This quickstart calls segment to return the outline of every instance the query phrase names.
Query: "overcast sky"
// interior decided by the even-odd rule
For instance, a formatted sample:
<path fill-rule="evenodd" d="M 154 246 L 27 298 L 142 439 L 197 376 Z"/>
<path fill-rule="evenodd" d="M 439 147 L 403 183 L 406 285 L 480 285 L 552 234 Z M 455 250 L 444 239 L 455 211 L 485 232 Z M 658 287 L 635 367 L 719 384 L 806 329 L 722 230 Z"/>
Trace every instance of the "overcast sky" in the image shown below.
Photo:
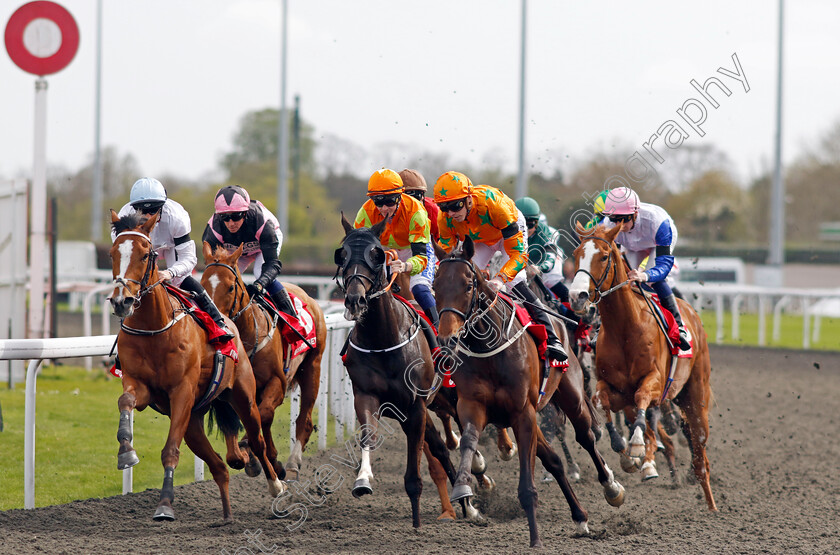
<path fill-rule="evenodd" d="M 528 1 L 527 124 L 526 152 L 537 168 L 569 168 L 595 149 L 609 150 L 615 145 L 638 150 L 668 119 L 680 122 L 690 134 L 685 144 L 714 144 L 728 153 L 743 181 L 772 166 L 778 9 L 776 1 L 629 2 Z M 336 135 L 368 149 L 374 158 L 362 173 L 376 170 L 376 144 L 403 143 L 477 163 L 490 151 L 515 170 L 517 152 L 521 2 L 512 0 L 444 1 L 289 0 L 287 103 L 300 94 L 303 118 L 321 135 Z M 134 155 L 147 175 L 170 173 L 195 180 L 217 169 L 220 155 L 228 150 L 240 117 L 247 111 L 280 106 L 280 0 L 146 0 L 105 2 L 103 24 L 102 143 Z M 784 159 L 789 162 L 840 118 L 840 1 L 800 0 L 785 5 Z M 63 71 L 49 77 L 47 160 L 75 171 L 93 158 L 96 0 L 62 0 L 81 28 L 81 44 L 75 60 Z M 4 50 L 0 63 L 0 177 L 31 176 L 35 78 L 14 65 Z M 708 107 L 703 138 L 676 115 L 685 100 L 702 98 L 689 81 L 703 83 L 714 75 L 732 91 L 728 97 L 712 86 L 719 108 Z M 23 1 L 5 0 L 0 5 L 2 27 Z M 734 53 L 749 87 L 718 72 L 719 67 L 735 73 Z M 667 164 L 667 149 L 657 144 Z"/>

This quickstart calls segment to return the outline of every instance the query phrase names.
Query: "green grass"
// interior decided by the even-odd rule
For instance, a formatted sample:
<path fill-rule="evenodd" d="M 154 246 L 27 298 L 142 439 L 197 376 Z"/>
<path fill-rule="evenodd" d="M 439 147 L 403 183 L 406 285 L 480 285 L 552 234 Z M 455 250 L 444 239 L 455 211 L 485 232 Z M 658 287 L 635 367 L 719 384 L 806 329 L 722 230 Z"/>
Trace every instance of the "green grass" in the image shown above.
<path fill-rule="evenodd" d="M 773 341 L 773 318 L 772 313 L 765 316 L 766 334 L 766 346 L 783 348 L 802 349 L 803 343 L 803 316 L 789 315 L 782 315 L 780 330 L 780 339 L 777 343 Z M 739 340 L 732 340 L 732 312 L 724 312 L 724 336 L 723 345 L 758 346 L 758 314 L 740 314 Z M 813 320 L 811 320 L 810 335 L 810 349 L 840 351 L 840 318 L 822 318 L 820 326 L 820 336 L 817 342 L 813 342 Z M 717 331 L 717 318 L 714 310 L 703 310 L 701 317 L 711 345 L 715 343 Z"/>
<path fill-rule="evenodd" d="M 121 380 L 106 377 L 102 372 L 88 372 L 80 368 L 60 366 L 43 368 L 37 382 L 37 417 L 35 447 L 35 506 L 43 506 L 68 502 L 79 499 L 117 495 L 122 493 L 122 471 L 117 470 L 116 464 L 118 445 L 116 438 L 119 415 L 116 402 L 122 391 Z M 0 386 L 0 402 L 5 429 L 0 434 L 0 511 L 24 506 L 24 383 L 11 390 L 5 385 Z M 135 412 L 134 446 L 140 459 L 133 472 L 133 491 L 161 487 L 163 476 L 160 455 L 169 427 L 169 418 L 147 408 L 142 412 Z M 283 462 L 288 454 L 289 434 L 289 405 L 285 402 L 278 410 L 273 428 L 275 440 Z M 175 473 L 175 485 L 193 482 L 193 455 L 182 442 L 180 461 Z M 224 458 L 224 441 L 214 431 L 209 437 L 216 450 Z M 317 439 L 313 433 L 306 455 L 317 449 Z M 334 443 L 334 430 L 331 422 L 327 437 Z M 209 470 L 205 467 L 205 479 L 212 479 Z M 312 418 L 317 425 L 317 409 Z M 241 471 L 229 469 L 232 475 Z"/>

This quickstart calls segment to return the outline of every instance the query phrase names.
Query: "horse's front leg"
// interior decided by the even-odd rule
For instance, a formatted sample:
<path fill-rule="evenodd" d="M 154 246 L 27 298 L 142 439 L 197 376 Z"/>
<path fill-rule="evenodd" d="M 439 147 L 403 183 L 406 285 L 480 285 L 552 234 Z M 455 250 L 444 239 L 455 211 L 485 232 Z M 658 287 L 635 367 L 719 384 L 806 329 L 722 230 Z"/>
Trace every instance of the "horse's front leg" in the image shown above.
<path fill-rule="evenodd" d="M 425 442 L 426 414 L 425 402 L 419 398 L 412 406 L 406 419 L 401 424 L 407 440 L 407 459 L 404 480 L 405 489 L 410 501 L 412 510 L 412 523 L 414 528 L 420 528 L 419 498 L 422 492 L 422 482 L 419 472 L 420 460 Z"/>
<path fill-rule="evenodd" d="M 572 512 L 573 521 L 575 522 L 578 534 L 588 534 L 588 516 L 586 512 L 580 504 L 566 477 L 562 464 L 558 455 L 552 448 L 540 430 L 536 427 L 535 432 L 537 440 L 536 453 L 545 468 L 554 476 L 562 491 Z"/>
<path fill-rule="evenodd" d="M 462 435 L 460 445 L 461 457 L 454 485 L 450 499 L 454 501 L 467 498 L 467 505 L 465 517 L 474 518 L 478 515 L 470 511 L 471 507 L 469 500 L 473 495 L 470 485 L 473 459 L 477 446 L 479 437 L 486 424 L 486 413 L 485 408 L 482 404 L 459 397 L 457 408 L 459 419 L 462 424 Z"/>
<path fill-rule="evenodd" d="M 538 433 L 541 437 L 536 420 L 536 412 L 534 407 L 529 404 L 515 418 L 513 425 L 514 434 L 519 448 L 520 474 L 518 488 L 518 498 L 528 520 L 531 547 L 541 547 L 542 543 L 539 535 L 536 517 L 537 493 L 534 481 L 534 470 Z M 564 482 L 567 488 L 568 484 L 560 466 L 560 474 L 555 476 L 562 487 Z M 573 506 L 573 518 L 577 517 Z M 559 464 L 559 457 L 554 456 Z"/>
<path fill-rule="evenodd" d="M 286 479 L 286 470 L 278 459 L 278 451 L 275 445 L 271 430 L 275 415 L 276 407 L 282 403 L 285 395 L 285 385 L 280 378 L 275 376 L 271 378 L 262 391 L 262 397 L 259 406 L 260 419 L 263 436 L 266 443 L 267 456 L 269 461 L 272 465 L 280 480 Z M 296 471 L 294 479 L 299 477 Z M 257 475 L 260 467 L 256 466 Z"/>
<path fill-rule="evenodd" d="M 379 408 L 380 404 L 379 400 L 375 397 L 356 390 L 354 394 L 354 404 L 357 418 L 360 423 L 360 435 L 357 439 L 361 452 L 361 460 L 359 472 L 354 483 L 352 491 L 353 496 L 357 498 L 373 493 L 371 482 L 373 475 L 370 458 L 370 452 L 378 447 L 377 442 L 378 438 L 376 434 L 378 427 L 378 421 L 374 415 Z"/>
<path fill-rule="evenodd" d="M 646 456 L 645 435 L 647 429 L 646 420 L 646 413 L 654 397 L 658 403 L 658 394 L 661 394 L 662 388 L 662 380 L 659 372 L 654 370 L 648 373 L 639 385 L 634 396 L 634 402 L 636 410 L 635 419 L 631 427 L 629 456 L 635 465 L 641 467 L 642 461 Z"/>
<path fill-rule="evenodd" d="M 170 427 L 166 442 L 161 452 L 161 461 L 164 468 L 164 479 L 160 494 L 160 499 L 153 520 L 174 520 L 174 512 L 172 505 L 174 498 L 174 473 L 179 461 L 180 451 L 179 447 L 185 435 L 189 423 L 194 402 L 193 385 L 185 382 L 169 393 L 170 415 Z"/>
<path fill-rule="evenodd" d="M 133 439 L 131 424 L 131 413 L 136 407 L 145 408 L 149 402 L 149 390 L 145 385 L 124 374 L 123 381 L 123 393 L 118 400 L 118 405 L 120 416 L 117 438 L 120 445 L 118 453 L 118 469 L 122 470 L 134 466 L 140 462 L 131 443 Z"/>

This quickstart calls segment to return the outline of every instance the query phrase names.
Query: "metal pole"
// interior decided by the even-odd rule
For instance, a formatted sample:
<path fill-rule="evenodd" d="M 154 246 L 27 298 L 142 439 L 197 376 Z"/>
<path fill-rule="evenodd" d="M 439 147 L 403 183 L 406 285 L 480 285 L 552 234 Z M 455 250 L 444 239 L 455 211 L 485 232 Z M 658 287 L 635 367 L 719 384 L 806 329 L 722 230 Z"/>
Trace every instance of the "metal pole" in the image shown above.
<path fill-rule="evenodd" d="M 278 182 L 277 205 L 276 212 L 282 233 L 288 238 L 288 182 L 287 178 L 288 150 L 288 132 L 286 100 L 287 18 L 287 0 L 282 0 L 281 33 L 281 58 L 280 101 L 278 149 Z"/>
<path fill-rule="evenodd" d="M 292 164 L 294 200 L 297 204 L 301 202 L 300 179 L 301 151 L 300 124 L 300 96 L 295 94 L 294 101 L 294 107 L 292 127 Z"/>
<path fill-rule="evenodd" d="M 37 376 L 40 371 L 43 360 L 30 360 L 26 374 L 24 439 L 25 443 L 24 452 L 24 509 L 34 509 L 35 467 L 35 426 L 36 404 L 36 386 Z"/>
<path fill-rule="evenodd" d="M 96 49 L 95 94 L 95 134 L 93 180 L 92 202 L 91 209 L 91 241 L 96 242 L 101 241 L 103 216 L 102 211 L 103 195 L 101 152 L 101 84 L 102 38 L 102 0 L 97 0 Z"/>
<path fill-rule="evenodd" d="M 782 180 L 782 147 L 781 143 L 782 131 L 783 37 L 783 18 L 784 0 L 779 0 L 777 83 L 775 150 L 774 174 L 771 198 L 770 243 L 770 250 L 768 260 L 768 265 L 777 267 L 781 271 L 784 260 L 785 218 L 784 201 L 784 184 Z"/>
<path fill-rule="evenodd" d="M 516 198 L 520 198 L 526 196 L 528 192 L 527 179 L 525 172 L 525 155 L 524 151 L 525 135 L 525 113 L 526 51 L 526 36 L 527 20 L 526 16 L 527 8 L 527 0 L 522 0 L 521 29 L 521 44 L 520 77 L 519 130 L 518 155 L 518 170 L 516 186 Z"/>
<path fill-rule="evenodd" d="M 44 258 L 46 227 L 46 107 L 47 81 L 39 77 L 35 84 L 34 168 L 31 197 L 30 277 L 29 338 L 41 338 L 43 333 L 44 304 L 43 300 L 44 288 Z"/>

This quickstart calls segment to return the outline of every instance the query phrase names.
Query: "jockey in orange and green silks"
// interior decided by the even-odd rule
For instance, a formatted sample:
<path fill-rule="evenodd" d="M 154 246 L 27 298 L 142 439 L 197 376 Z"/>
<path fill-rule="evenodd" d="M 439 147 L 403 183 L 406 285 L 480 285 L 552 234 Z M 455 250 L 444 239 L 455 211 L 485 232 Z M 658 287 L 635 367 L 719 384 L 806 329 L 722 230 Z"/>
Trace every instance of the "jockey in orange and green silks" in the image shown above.
<path fill-rule="evenodd" d="M 486 282 L 496 293 L 503 288 L 521 300 L 533 319 L 545 326 L 548 336 L 548 357 L 563 362 L 567 356 L 548 316 L 541 308 L 541 304 L 536 296 L 527 286 L 525 268 L 528 261 L 528 247 L 525 218 L 511 199 L 498 189 L 485 185 L 474 186 L 466 175 L 452 171 L 440 175 L 435 184 L 434 200 L 440 209 L 439 220 L 440 242 L 443 249 L 449 252 L 468 236 L 476 244 L 472 261 L 483 270 L 497 251 L 502 254 L 503 265 L 498 274 Z"/>
<path fill-rule="evenodd" d="M 434 277 L 435 258 L 430 236 L 430 222 L 424 205 L 411 196 L 404 194 L 403 181 L 398 173 L 389 169 L 379 169 L 369 179 L 367 195 L 369 198 L 358 211 L 354 224 L 356 228 L 369 227 L 382 221 L 388 220 L 380 236 L 380 241 L 383 247 L 397 250 L 398 258 L 388 265 L 393 273 L 407 271 L 410 275 L 410 290 L 431 321 L 437 326 L 438 318 L 434 298 L 431 293 L 431 284 Z"/>

